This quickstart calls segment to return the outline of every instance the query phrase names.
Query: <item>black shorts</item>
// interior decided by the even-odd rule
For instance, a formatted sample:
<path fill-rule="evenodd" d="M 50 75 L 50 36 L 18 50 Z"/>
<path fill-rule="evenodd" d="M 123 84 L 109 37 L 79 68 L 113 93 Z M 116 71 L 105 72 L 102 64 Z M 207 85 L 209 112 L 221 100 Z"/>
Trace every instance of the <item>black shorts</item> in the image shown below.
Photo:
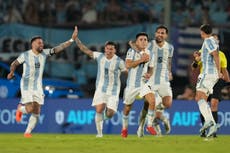
<path fill-rule="evenodd" d="M 223 79 L 219 79 L 215 85 L 214 84 L 213 90 L 213 94 L 212 94 L 208 97 L 208 101 L 212 100 L 210 99 L 213 98 L 218 99 L 220 102 L 221 98 L 221 89 L 222 89 L 227 85 L 225 81 Z"/>

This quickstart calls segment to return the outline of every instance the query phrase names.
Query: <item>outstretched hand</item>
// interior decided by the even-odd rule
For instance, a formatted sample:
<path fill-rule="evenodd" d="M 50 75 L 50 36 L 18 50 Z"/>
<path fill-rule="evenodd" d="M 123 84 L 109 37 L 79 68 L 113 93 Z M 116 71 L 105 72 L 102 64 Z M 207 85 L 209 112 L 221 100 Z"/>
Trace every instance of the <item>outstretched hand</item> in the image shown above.
<path fill-rule="evenodd" d="M 74 31 L 72 35 L 72 39 L 75 40 L 77 38 L 78 34 L 78 29 L 76 25 Z"/>
<path fill-rule="evenodd" d="M 13 78 L 14 78 L 14 73 L 10 72 L 7 76 L 8 81 L 9 80 Z"/>
<path fill-rule="evenodd" d="M 193 54 L 195 61 L 197 61 L 197 62 L 201 60 L 201 53 L 199 51 L 195 51 Z"/>

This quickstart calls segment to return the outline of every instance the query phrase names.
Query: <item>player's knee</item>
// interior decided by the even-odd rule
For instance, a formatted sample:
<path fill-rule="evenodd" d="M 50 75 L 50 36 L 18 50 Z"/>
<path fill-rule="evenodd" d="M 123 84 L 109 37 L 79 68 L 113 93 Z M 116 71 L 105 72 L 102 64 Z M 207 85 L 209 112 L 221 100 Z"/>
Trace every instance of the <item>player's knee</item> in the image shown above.
<path fill-rule="evenodd" d="M 106 111 L 106 115 L 108 118 L 112 118 L 115 113 L 113 110 L 109 109 Z"/>

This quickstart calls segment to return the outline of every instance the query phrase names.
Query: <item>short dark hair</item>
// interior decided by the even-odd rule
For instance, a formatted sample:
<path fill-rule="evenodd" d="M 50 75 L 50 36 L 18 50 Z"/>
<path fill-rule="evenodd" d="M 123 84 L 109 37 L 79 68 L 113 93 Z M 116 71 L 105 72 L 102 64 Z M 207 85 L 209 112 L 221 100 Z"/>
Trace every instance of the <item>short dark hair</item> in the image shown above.
<path fill-rule="evenodd" d="M 111 41 L 107 41 L 105 44 L 105 46 L 110 45 L 114 46 L 115 49 L 117 49 L 117 44 L 115 42 Z"/>
<path fill-rule="evenodd" d="M 139 36 L 146 36 L 148 40 L 148 34 L 144 32 L 138 32 L 140 33 L 136 34 L 136 38 L 137 40 Z"/>
<path fill-rule="evenodd" d="M 30 44 L 31 44 L 37 39 L 42 39 L 42 37 L 40 36 L 35 36 L 31 38 Z"/>
<path fill-rule="evenodd" d="M 212 27 L 208 24 L 203 24 L 202 26 L 201 24 L 200 30 L 207 34 L 212 34 Z"/>
<path fill-rule="evenodd" d="M 159 25 L 156 29 L 155 32 L 159 29 L 165 29 L 167 35 L 168 33 L 168 28 L 167 27 L 163 25 Z"/>

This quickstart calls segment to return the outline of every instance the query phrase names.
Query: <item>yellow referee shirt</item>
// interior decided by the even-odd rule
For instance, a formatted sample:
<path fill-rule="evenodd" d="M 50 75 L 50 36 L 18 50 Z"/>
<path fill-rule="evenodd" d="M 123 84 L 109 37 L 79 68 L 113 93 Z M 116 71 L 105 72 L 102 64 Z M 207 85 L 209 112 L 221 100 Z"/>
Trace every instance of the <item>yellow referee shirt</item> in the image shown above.
<path fill-rule="evenodd" d="M 221 51 L 219 51 L 219 55 L 220 65 L 221 68 L 227 68 L 227 60 L 225 54 Z M 199 60 L 198 64 L 200 67 L 200 72 L 204 71 L 203 70 L 202 67 L 203 69 L 202 64 L 202 62 L 200 61 Z M 201 51 L 200 49 L 199 52 Z"/>

